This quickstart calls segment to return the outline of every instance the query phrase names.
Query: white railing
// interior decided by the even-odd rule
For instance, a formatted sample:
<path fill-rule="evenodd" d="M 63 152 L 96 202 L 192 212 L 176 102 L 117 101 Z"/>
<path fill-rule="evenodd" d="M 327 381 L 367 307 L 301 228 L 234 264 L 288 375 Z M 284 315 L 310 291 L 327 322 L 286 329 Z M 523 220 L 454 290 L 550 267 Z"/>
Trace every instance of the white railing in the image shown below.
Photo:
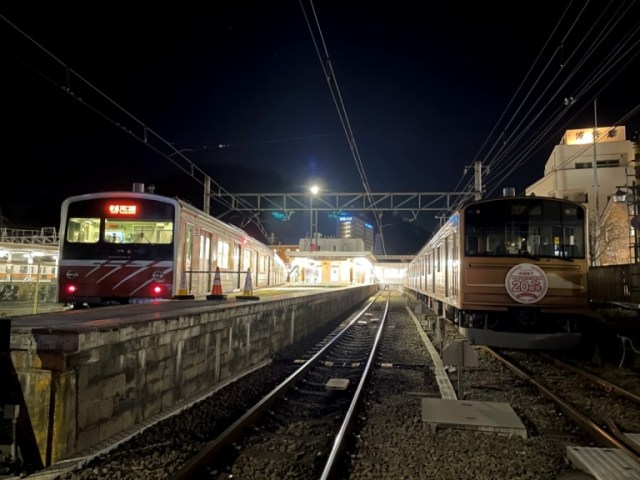
<path fill-rule="evenodd" d="M 39 230 L 4 228 L 0 228 L 0 242 L 22 244 L 42 244 L 53 245 L 58 244 L 59 240 L 58 234 L 55 227 L 44 227 Z"/>

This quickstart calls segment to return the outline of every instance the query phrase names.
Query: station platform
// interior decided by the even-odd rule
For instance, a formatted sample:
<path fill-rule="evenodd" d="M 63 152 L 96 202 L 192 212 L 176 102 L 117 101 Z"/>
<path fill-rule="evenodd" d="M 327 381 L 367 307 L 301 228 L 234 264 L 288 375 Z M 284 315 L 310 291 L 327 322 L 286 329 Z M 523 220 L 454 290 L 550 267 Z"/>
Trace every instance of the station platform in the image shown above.
<path fill-rule="evenodd" d="M 238 300 L 234 294 L 223 300 L 177 300 L 131 305 L 72 310 L 0 319 L 1 332 L 10 332 L 1 351 L 0 405 L 20 405 L 17 424 L 20 456 L 24 462 L 42 468 L 70 458 L 166 411 L 183 401 L 269 358 L 276 351 L 302 339 L 328 322 L 341 317 L 378 291 L 375 284 L 328 287 L 322 285 L 269 289 L 252 292 L 260 300 Z"/>

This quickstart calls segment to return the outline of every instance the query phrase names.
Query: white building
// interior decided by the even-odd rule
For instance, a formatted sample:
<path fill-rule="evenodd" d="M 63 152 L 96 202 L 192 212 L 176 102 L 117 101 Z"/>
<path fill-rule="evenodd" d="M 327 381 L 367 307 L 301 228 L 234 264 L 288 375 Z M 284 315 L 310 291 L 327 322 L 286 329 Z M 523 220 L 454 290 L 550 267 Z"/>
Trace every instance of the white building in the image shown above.
<path fill-rule="evenodd" d="M 621 189 L 630 192 L 636 191 L 634 185 L 640 185 L 640 169 L 635 169 L 640 160 L 638 145 L 626 139 L 626 131 L 624 125 L 614 127 L 600 127 L 594 132 L 593 128 L 567 130 L 559 145 L 555 146 L 551 155 L 545 165 L 543 177 L 525 189 L 526 195 L 546 196 L 571 200 L 586 204 L 589 210 L 590 223 L 594 226 L 603 220 L 603 215 L 614 194 Z M 636 210 L 637 206 L 631 204 L 632 210 Z M 629 238 L 635 237 L 631 231 Z"/>

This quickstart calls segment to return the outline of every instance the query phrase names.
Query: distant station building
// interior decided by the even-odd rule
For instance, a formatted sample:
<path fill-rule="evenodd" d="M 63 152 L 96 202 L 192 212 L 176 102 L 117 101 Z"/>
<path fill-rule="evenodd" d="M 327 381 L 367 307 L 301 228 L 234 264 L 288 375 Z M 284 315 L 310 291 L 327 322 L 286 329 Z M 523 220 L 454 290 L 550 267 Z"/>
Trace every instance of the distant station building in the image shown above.
<path fill-rule="evenodd" d="M 313 283 L 352 284 L 373 283 L 375 274 L 373 268 L 375 261 L 371 251 L 366 250 L 362 239 L 323 238 L 320 234 L 313 239 L 306 238 L 301 239 L 297 251 L 288 251 L 290 262 L 290 282 Z"/>

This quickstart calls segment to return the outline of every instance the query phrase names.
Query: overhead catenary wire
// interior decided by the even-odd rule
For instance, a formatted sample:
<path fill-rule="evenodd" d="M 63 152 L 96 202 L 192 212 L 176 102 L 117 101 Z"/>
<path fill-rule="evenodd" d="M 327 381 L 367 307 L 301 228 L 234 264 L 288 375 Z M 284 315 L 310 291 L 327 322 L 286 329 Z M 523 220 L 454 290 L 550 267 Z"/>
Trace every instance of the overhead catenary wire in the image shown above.
<path fill-rule="evenodd" d="M 214 193 L 210 196 L 228 209 L 221 217 L 234 210 L 234 206 L 236 202 L 246 207 L 251 207 L 243 198 L 237 198 L 231 201 L 227 198 L 235 198 L 231 194 L 184 154 L 184 150 L 177 149 L 172 142 L 166 140 L 119 104 L 87 80 L 12 22 L 0 13 L 0 18 L 57 64 L 64 72 L 65 83 L 61 83 L 48 76 L 43 72 L 24 62 L 21 62 L 42 78 L 59 88 L 97 115 L 137 140 L 172 163 L 180 170 L 191 177 L 203 187 L 210 183 L 214 186 Z M 115 119 L 74 90 L 76 81 L 80 82 L 78 87 L 84 86 L 89 88 L 89 92 L 97 95 L 99 99 L 103 99 L 119 113 L 124 115 L 124 121 Z M 249 222 L 253 222 L 265 238 L 269 236 L 260 219 L 258 212 L 246 214 L 244 226 Z M 125 121 L 131 121 L 133 125 L 126 125 Z M 157 141 L 156 145 L 152 144 L 153 139 Z M 200 178 L 195 174 L 200 174 Z"/>
<path fill-rule="evenodd" d="M 351 127 L 348 116 L 333 67 L 314 5 L 313 0 L 309 0 L 309 8 L 313 17 L 313 26 L 305 8 L 304 1 L 300 0 L 300 5 L 325 77 L 331 94 L 342 126 L 348 143 L 367 198 L 372 208 L 380 237 L 382 252 L 386 256 L 386 249 L 384 239 L 382 221 L 382 213 L 377 209 L 373 200 L 372 193 L 358 149 L 354 133 Z"/>
<path fill-rule="evenodd" d="M 549 138 L 552 127 L 560 124 L 560 120 L 574 107 L 572 101 L 566 106 L 569 108 L 557 108 L 556 113 L 547 116 L 547 124 L 539 127 L 539 134 L 527 134 L 528 142 L 519 142 L 534 125 L 544 111 L 555 102 L 563 88 L 567 86 L 568 80 L 580 73 L 580 68 L 584 66 L 587 59 L 595 53 L 595 45 L 599 46 L 606 35 L 613 30 L 616 24 L 608 24 L 609 29 L 601 32 L 598 40 L 593 42 L 583 57 L 579 58 L 576 62 L 576 66 L 567 72 L 567 76 L 552 95 L 546 106 L 540 108 L 537 115 L 525 126 L 518 129 L 519 135 L 501 149 L 500 154 L 489 164 L 494 166 L 493 171 L 495 176 L 502 179 L 509 175 L 527 159 L 527 155 L 533 151 L 534 146 Z M 611 54 L 586 76 L 581 85 L 576 92 L 576 97 L 590 105 L 593 100 L 624 68 L 620 68 L 610 73 L 624 58 L 625 52 L 634 51 L 623 48 L 637 32 L 637 26 L 627 37 L 622 39 L 616 48 L 610 49 Z M 603 78 L 608 78 L 607 82 L 596 91 L 592 92 L 596 86 Z M 566 67 L 577 50 L 563 63 L 562 70 L 567 71 Z M 518 145 L 522 153 L 518 155 L 513 155 L 514 145 Z M 558 129 L 559 133 L 564 130 L 569 121 L 565 121 Z M 626 63 L 630 63 L 638 53 L 634 53 Z M 542 94 L 546 94 L 550 87 L 548 86 Z M 591 26 L 590 32 L 595 31 L 595 26 Z M 559 78 L 557 73 L 553 80 Z M 511 156 L 507 162 L 507 155 Z M 502 168 L 495 168 L 498 164 Z M 544 97 L 540 95 L 540 99 Z"/>
<path fill-rule="evenodd" d="M 620 2 L 610 2 L 604 6 L 587 2 L 578 6 L 579 11 L 572 14 L 573 1 L 566 7 L 526 75 L 475 158 L 482 158 L 482 164 L 487 166 L 490 173 L 484 177 L 484 194 L 490 195 L 524 164 L 549 143 L 549 139 L 563 134 L 569 124 L 586 108 L 637 58 L 640 39 L 636 0 Z M 557 46 L 536 75 L 538 66 L 542 65 L 550 45 L 554 44 L 558 32 L 563 32 Z M 596 18 L 588 27 L 585 33 L 578 33 L 577 27 L 587 22 L 587 15 L 594 12 Z M 637 107 L 633 107 L 616 121 L 614 125 L 620 125 L 637 112 Z M 564 31 L 561 26 L 567 18 L 572 21 Z M 466 188 L 473 184 L 473 180 L 467 180 Z M 572 80 L 579 80 L 577 85 L 571 86 Z M 514 114 L 506 115 L 516 105 Z M 459 208 L 464 203 L 462 199 L 455 207 Z M 564 102 L 560 101 L 565 96 L 571 98 Z M 511 135 L 506 134 L 510 131 L 518 132 Z M 509 118 L 504 127 L 504 118 Z"/>

